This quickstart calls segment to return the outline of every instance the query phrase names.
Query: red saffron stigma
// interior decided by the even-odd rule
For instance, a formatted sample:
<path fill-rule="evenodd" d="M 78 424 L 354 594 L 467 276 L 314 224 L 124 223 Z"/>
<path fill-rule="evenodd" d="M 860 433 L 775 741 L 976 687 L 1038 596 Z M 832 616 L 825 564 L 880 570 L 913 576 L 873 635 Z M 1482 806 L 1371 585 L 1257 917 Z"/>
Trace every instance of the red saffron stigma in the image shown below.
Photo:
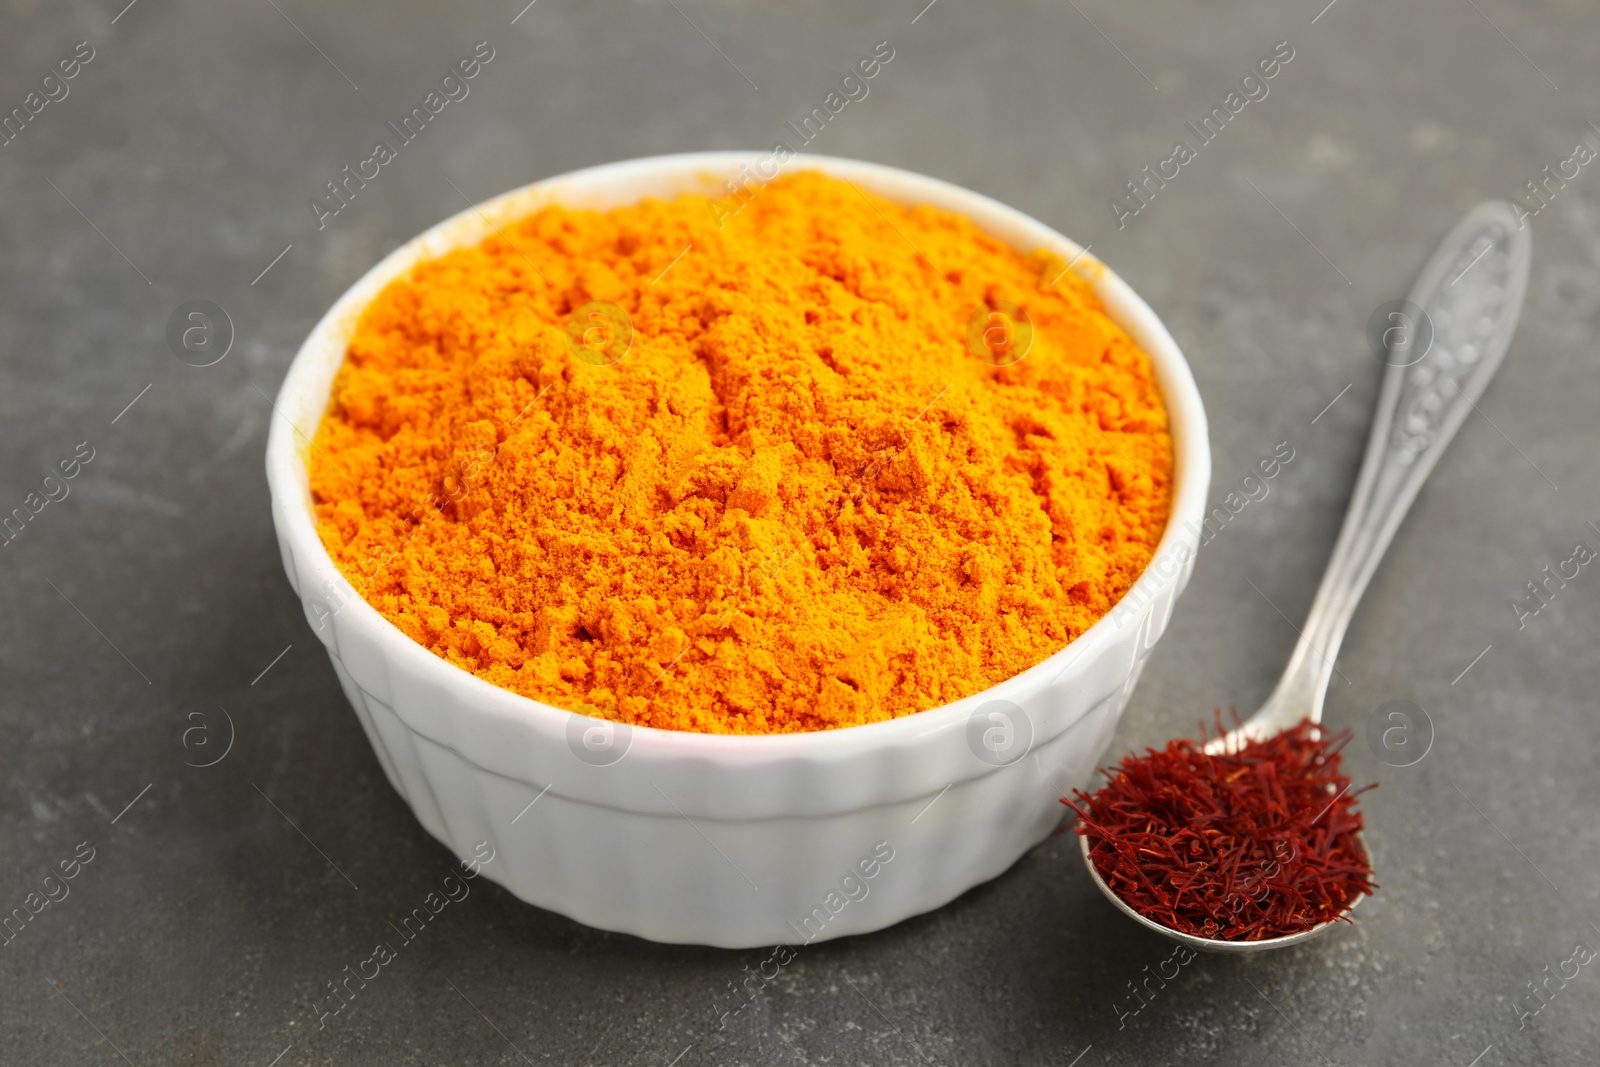
<path fill-rule="evenodd" d="M 1165 749 L 1127 755 L 1114 770 L 1101 769 L 1108 782 L 1092 795 L 1074 789 L 1074 799 L 1061 799 L 1079 815 L 1075 831 L 1089 840 L 1089 858 L 1106 884 L 1136 912 L 1177 932 L 1210 939 L 1251 942 L 1301 932 L 1344 914 L 1360 897 L 1375 890 L 1369 859 L 1357 836 L 1364 824 L 1354 799 L 1373 785 L 1351 791 L 1351 778 L 1341 772 L 1342 750 L 1352 736 L 1349 729 L 1330 735 L 1307 720 L 1266 740 L 1248 742 L 1236 753 L 1206 755 L 1204 723 L 1200 741 L 1172 740 Z M 1222 733 L 1220 709 L 1216 714 L 1217 732 Z"/>

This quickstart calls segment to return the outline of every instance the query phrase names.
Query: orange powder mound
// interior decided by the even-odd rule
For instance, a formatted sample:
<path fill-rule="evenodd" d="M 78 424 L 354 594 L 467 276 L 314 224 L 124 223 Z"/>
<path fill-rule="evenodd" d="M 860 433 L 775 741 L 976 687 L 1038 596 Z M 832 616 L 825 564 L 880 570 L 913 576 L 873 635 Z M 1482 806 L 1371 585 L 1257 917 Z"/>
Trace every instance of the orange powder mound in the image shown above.
<path fill-rule="evenodd" d="M 560 707 L 666 729 L 753 734 L 821 730 L 904 716 L 974 694 L 1049 657 L 1108 612 L 1150 560 L 1169 514 L 1172 444 L 1149 357 L 1106 315 L 1088 284 L 1047 254 L 1019 254 L 949 211 L 897 205 L 816 173 L 799 173 L 727 202 L 692 196 L 599 212 L 548 206 L 475 246 L 424 263 L 386 288 L 361 317 L 308 459 L 320 535 L 337 566 L 369 603 L 423 647 L 497 685 Z M 1032 340 L 988 312 L 1015 304 L 1032 324 Z"/>

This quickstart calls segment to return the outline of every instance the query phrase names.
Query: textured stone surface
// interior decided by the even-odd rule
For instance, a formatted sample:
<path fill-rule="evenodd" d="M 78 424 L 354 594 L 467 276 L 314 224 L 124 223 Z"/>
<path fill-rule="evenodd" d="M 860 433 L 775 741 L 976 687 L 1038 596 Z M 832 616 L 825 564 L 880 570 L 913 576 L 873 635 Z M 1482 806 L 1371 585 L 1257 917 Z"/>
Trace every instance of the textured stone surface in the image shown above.
<path fill-rule="evenodd" d="M 720 1030 L 732 983 L 765 955 L 666 947 L 588 930 L 477 882 L 321 1031 L 312 1005 L 442 879 L 449 860 L 388 787 L 281 575 L 261 463 L 272 395 L 299 340 L 333 299 L 382 253 L 472 199 L 587 164 L 672 150 L 767 146 L 882 39 L 895 59 L 811 146 L 942 176 L 1010 203 L 1087 242 L 1149 299 L 1188 353 L 1211 414 L 1217 497 L 1281 441 L 1295 460 L 1208 548 L 1121 726 L 1115 750 L 1162 741 L 1221 703 L 1251 709 L 1266 693 L 1295 639 L 1352 483 L 1378 378 L 1362 332 L 1372 308 L 1404 293 L 1433 243 L 1472 202 L 1512 195 L 1583 142 L 1600 147 L 1600 14 L 1580 0 L 1379 3 L 1222 3 L 934 4 L 811 3 L 772 10 L 712 0 L 598 4 L 540 0 L 512 24 L 521 4 L 134 3 L 10 4 L 0 36 L 0 104 L 9 109 L 82 39 L 96 56 L 0 155 L 0 508 L 17 507 L 84 440 L 95 458 L 0 556 L 0 911 L 19 907 L 86 840 L 95 858 L 0 954 L 0 1059 L 7 1063 L 308 1063 L 973 1064 L 1577 1063 L 1591 1060 L 1600 1020 L 1600 961 L 1583 968 L 1519 1031 L 1533 982 L 1600 937 L 1595 631 L 1600 595 L 1587 569 L 1519 632 L 1511 599 L 1581 539 L 1600 548 L 1600 477 L 1592 467 L 1600 290 L 1600 175 L 1589 165 L 1537 216 L 1529 303 L 1508 361 L 1403 527 L 1346 640 L 1327 717 L 1359 729 L 1382 701 L 1409 698 L 1430 713 L 1437 739 L 1421 764 L 1391 769 L 1355 743 L 1353 769 L 1383 786 L 1365 800 L 1383 888 L 1353 928 L 1270 958 L 1197 959 L 1135 1016 L 1127 984 L 1169 953 L 1097 897 L 1064 836 L 946 908 L 879 934 L 810 948 Z M 320 232 L 305 203 L 482 39 L 497 52 L 473 86 Z M 1285 38 L 1295 58 L 1122 230 L 1106 203 Z M 190 298 L 221 303 L 238 331 L 229 356 L 207 369 L 179 363 L 164 342 L 168 313 Z"/>

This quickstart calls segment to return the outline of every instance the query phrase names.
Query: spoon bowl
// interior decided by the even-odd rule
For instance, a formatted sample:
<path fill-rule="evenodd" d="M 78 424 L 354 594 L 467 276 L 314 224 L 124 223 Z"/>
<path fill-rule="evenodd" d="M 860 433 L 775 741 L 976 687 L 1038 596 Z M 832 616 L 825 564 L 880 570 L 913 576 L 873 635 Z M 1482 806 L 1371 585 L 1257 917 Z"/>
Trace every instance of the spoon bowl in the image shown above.
<path fill-rule="evenodd" d="M 1127 916 L 1148 929 L 1200 951 L 1222 954 L 1243 954 L 1290 946 L 1312 939 L 1338 924 L 1340 920 L 1337 916 L 1305 930 L 1281 936 L 1248 941 L 1234 941 L 1201 937 L 1184 933 L 1163 925 L 1133 909 L 1105 882 L 1090 856 L 1090 842 L 1087 836 L 1079 835 L 1080 851 L 1093 882 L 1103 895 Z M 1340 915 L 1349 915 L 1360 903 L 1362 896 L 1358 895 Z M 1371 854 L 1362 835 L 1358 833 L 1356 838 L 1363 852 L 1370 860 Z"/>

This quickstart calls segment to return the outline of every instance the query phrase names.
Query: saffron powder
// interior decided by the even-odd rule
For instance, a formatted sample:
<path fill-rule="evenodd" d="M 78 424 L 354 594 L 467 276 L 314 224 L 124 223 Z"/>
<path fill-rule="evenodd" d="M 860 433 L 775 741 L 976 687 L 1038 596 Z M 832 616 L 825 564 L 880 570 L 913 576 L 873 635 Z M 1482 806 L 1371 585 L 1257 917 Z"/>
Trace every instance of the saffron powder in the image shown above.
<path fill-rule="evenodd" d="M 750 734 L 820 730 L 886 720 L 962 699 L 1031 667 L 1068 644 L 1116 604 L 1149 562 L 1168 519 L 1173 458 L 1165 408 L 1149 358 L 1105 312 L 1090 284 L 1052 254 L 1019 253 L 952 212 L 896 204 L 817 173 L 797 173 L 762 186 L 735 215 L 703 195 L 648 201 L 603 212 L 548 205 L 480 243 L 423 263 L 387 286 L 362 313 L 307 460 L 320 537 L 336 565 L 368 602 L 425 649 L 493 683 L 559 707 L 664 729 Z"/>

